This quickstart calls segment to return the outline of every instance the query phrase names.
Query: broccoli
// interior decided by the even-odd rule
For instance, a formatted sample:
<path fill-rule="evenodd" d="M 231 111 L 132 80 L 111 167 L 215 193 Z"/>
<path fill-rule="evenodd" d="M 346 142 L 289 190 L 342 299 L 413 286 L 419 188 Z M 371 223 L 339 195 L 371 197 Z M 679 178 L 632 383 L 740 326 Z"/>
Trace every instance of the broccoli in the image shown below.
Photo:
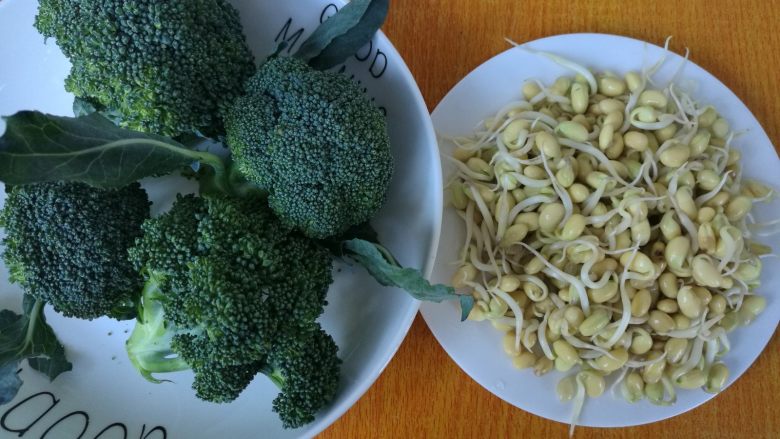
<path fill-rule="evenodd" d="M 336 355 L 338 348 L 330 335 L 320 328 L 317 323 L 290 333 L 278 340 L 268 356 L 262 370 L 282 391 L 273 402 L 273 410 L 279 414 L 285 428 L 296 428 L 313 421 L 315 412 L 331 400 L 337 389 L 341 361 Z"/>
<path fill-rule="evenodd" d="M 200 132 L 209 135 L 221 134 L 220 107 L 242 94 L 244 81 L 255 71 L 254 58 L 246 43 L 237 11 L 224 0 L 41 0 L 35 22 L 36 29 L 46 37 L 53 37 L 73 66 L 65 82 L 66 90 L 87 101 L 103 112 L 117 116 L 121 126 L 135 130 L 173 136 Z"/>
<path fill-rule="evenodd" d="M 193 370 L 195 374 L 194 388 L 198 397 L 211 402 L 229 402 L 235 399 L 251 381 L 261 367 L 255 362 L 233 366 L 225 366 L 216 353 L 209 353 L 205 350 L 219 347 L 217 343 L 211 343 L 207 337 L 201 337 L 203 330 L 199 328 L 188 328 L 180 329 L 168 320 L 162 303 L 166 299 L 160 289 L 160 278 L 153 274 L 144 288 L 139 316 L 133 331 L 126 344 L 129 359 L 142 376 L 150 382 L 159 383 L 163 381 L 154 377 L 153 373 L 167 373 L 188 370 Z"/>
<path fill-rule="evenodd" d="M 296 343 L 325 343 L 305 332 L 323 312 L 328 288 L 332 281 L 330 253 L 315 242 L 299 235 L 276 219 L 260 195 L 251 194 L 241 198 L 214 195 L 198 196 L 179 196 L 169 212 L 143 223 L 144 234 L 129 251 L 131 262 L 147 276 L 138 320 L 126 347 L 131 361 L 145 378 L 159 383 L 154 374 L 191 369 L 195 376 L 193 386 L 199 399 L 215 402 L 233 401 L 259 372 L 266 370 L 269 358 L 276 359 L 282 350 L 295 352 Z M 330 349 L 312 346 L 298 355 L 299 359 L 289 364 L 276 360 L 282 371 L 289 369 L 290 384 L 282 387 L 284 392 L 290 389 L 291 401 L 279 409 L 284 416 L 297 410 L 311 414 L 332 398 L 339 373 L 335 345 Z M 326 369 L 310 373 L 309 397 L 294 388 L 304 386 L 305 371 L 297 372 L 295 366 L 304 362 L 328 365 Z"/>
<path fill-rule="evenodd" d="M 10 272 L 12 281 L 20 284 L 26 293 L 53 306 L 55 310 L 66 316 L 89 319 L 107 316 L 118 318 L 134 318 L 135 305 L 143 280 L 127 258 L 127 250 L 142 233 L 141 225 L 150 214 L 150 204 L 146 192 L 137 183 L 118 189 L 97 189 L 82 183 L 68 182 L 47 182 L 7 188 L 8 196 L 0 215 L 0 223 L 5 229 L 3 258 Z"/>
<path fill-rule="evenodd" d="M 246 95 L 237 99 L 225 112 L 226 142 L 240 171 L 250 180 L 269 192 L 269 205 L 284 223 L 313 238 L 320 239 L 343 233 L 350 227 L 370 220 L 384 203 L 393 170 L 393 164 L 384 115 L 363 94 L 356 84 L 343 75 L 315 70 L 296 58 L 272 57 L 246 83 Z"/>

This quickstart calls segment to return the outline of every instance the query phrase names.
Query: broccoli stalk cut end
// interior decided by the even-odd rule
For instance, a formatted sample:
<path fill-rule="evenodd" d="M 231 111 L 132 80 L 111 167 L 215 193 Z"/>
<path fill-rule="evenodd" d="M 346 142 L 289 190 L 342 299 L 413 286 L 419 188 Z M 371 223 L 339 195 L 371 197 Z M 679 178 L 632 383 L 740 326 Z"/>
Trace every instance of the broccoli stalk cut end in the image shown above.
<path fill-rule="evenodd" d="M 136 324 L 131 335 L 126 343 L 126 348 L 130 361 L 143 377 L 154 384 L 168 381 L 155 378 L 153 373 L 166 373 L 186 370 L 191 367 L 172 349 L 171 344 L 175 332 L 165 318 L 164 310 L 161 301 L 160 278 L 152 274 L 144 287 Z"/>

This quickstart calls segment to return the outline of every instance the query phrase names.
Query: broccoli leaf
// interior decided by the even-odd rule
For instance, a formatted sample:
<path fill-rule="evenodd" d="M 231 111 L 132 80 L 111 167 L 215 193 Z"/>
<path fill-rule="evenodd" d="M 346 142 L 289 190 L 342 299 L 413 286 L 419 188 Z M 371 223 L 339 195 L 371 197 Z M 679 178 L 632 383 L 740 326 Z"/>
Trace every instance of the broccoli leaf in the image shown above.
<path fill-rule="evenodd" d="M 17 372 L 21 361 L 27 359 L 32 368 L 45 374 L 53 381 L 61 373 L 72 370 L 72 365 L 66 358 L 64 348 L 57 338 L 53 330 L 46 322 L 44 314 L 44 302 L 25 295 L 23 301 L 23 314 L 19 315 L 9 310 L 0 310 L 0 405 L 10 402 L 15 396 L 22 384 L 22 380 L 18 377 Z"/>
<path fill-rule="evenodd" d="M 74 97 L 73 108 L 74 116 L 78 117 L 82 116 L 86 116 L 93 113 L 97 112 L 95 105 L 85 99 L 78 97 Z"/>
<path fill-rule="evenodd" d="M 360 224 L 352 226 L 345 232 L 340 235 L 324 239 L 319 241 L 321 245 L 328 249 L 335 257 L 342 258 L 349 255 L 349 251 L 345 248 L 344 243 L 351 240 L 356 239 L 379 245 L 378 233 L 368 221 Z"/>
<path fill-rule="evenodd" d="M 93 103 L 87 99 L 76 96 L 74 99 L 73 106 L 74 117 L 86 116 L 94 113 L 98 113 L 113 123 L 114 125 L 121 126 L 122 121 L 122 117 L 118 112 L 107 110 L 101 106 Z"/>
<path fill-rule="evenodd" d="M 403 288 L 417 300 L 437 302 L 459 299 L 461 308 L 461 319 L 466 320 L 474 304 L 473 296 L 457 294 L 453 288 L 442 284 L 431 285 L 418 270 L 402 267 L 395 259 L 386 248 L 378 244 L 360 239 L 352 239 L 344 242 L 344 247 L 346 251 L 346 255 L 360 264 L 382 285 Z"/>
<path fill-rule="evenodd" d="M 0 139 L 0 180 L 11 185 L 36 183 L 59 180 L 76 181 L 103 188 L 122 187 L 145 177 L 164 175 L 200 160 L 220 168 L 224 166 L 217 157 L 210 154 L 191 150 L 169 138 L 120 128 L 97 112 L 76 118 L 55 116 L 33 111 L 23 111 L 5 118 L 7 125 L 6 131 Z M 89 111 L 82 101 L 75 110 L 81 112 Z"/>
<path fill-rule="evenodd" d="M 88 100 L 77 96 L 74 98 L 73 107 L 73 112 L 75 117 L 80 117 L 89 115 L 94 113 L 98 113 L 116 125 L 122 127 L 122 117 L 118 112 L 105 109 L 104 108 L 98 109 L 98 105 L 94 104 Z M 190 149 L 194 149 L 210 139 L 199 133 L 184 133 L 175 137 L 174 140 Z"/>
<path fill-rule="evenodd" d="M 6 404 L 13 400 L 23 383 L 17 373 L 19 369 L 19 361 L 12 361 L 0 366 L 0 405 Z"/>
<path fill-rule="evenodd" d="M 337 13 L 319 26 L 308 39 L 304 41 L 294 57 L 307 61 L 314 69 L 325 70 L 344 62 L 347 58 L 355 53 L 370 40 L 383 23 L 387 15 L 389 6 L 389 0 L 353 0 Z"/>

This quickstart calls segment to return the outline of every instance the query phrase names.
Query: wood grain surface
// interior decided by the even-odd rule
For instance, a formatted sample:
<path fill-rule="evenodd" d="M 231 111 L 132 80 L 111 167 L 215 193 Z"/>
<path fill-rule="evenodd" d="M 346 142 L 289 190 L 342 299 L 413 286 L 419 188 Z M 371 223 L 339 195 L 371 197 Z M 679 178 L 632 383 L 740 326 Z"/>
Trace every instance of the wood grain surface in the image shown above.
<path fill-rule="evenodd" d="M 508 48 L 504 36 L 522 42 L 561 33 L 594 32 L 623 35 L 661 44 L 667 35 L 672 35 L 674 49 L 691 48 L 691 59 L 719 78 L 744 101 L 761 123 L 775 146 L 780 146 L 780 88 L 777 81 L 780 68 L 780 2 L 775 0 L 574 1 L 556 0 L 393 0 L 384 30 L 404 58 L 417 81 L 430 110 L 466 74 L 491 57 Z M 440 347 L 419 315 L 400 350 L 370 390 L 340 419 L 324 432 L 320 438 L 531 438 L 566 437 L 568 427 L 521 411 L 491 394 L 463 373 Z M 707 404 L 675 418 L 645 426 L 620 429 L 577 428 L 575 438 L 780 438 L 780 339 L 776 334 L 758 360 L 735 384 Z"/>

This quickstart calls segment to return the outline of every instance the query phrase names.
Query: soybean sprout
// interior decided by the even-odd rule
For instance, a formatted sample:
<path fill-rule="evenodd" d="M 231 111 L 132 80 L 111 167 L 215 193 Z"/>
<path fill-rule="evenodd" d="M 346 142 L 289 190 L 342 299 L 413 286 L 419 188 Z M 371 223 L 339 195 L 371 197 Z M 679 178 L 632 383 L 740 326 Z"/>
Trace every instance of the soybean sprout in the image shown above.
<path fill-rule="evenodd" d="M 456 146 L 448 160 L 454 164 L 454 176 L 447 186 L 450 204 L 465 223 L 466 235 L 452 285 L 470 292 L 477 302 L 468 318 L 477 321 L 487 320 L 504 333 L 504 349 L 517 368 L 533 368 L 536 374 L 574 371 L 558 383 L 560 400 L 573 400 L 572 432 L 586 399 L 603 394 L 605 378 L 614 375 L 613 391 L 632 403 L 644 398 L 655 404 L 667 405 L 675 402 L 677 389 L 701 388 L 708 392 L 719 392 L 727 382 L 728 368 L 720 361 L 730 348 L 727 334 L 737 327 L 751 323 L 767 304 L 757 293 L 763 260 L 772 251 L 752 239 L 779 231 L 780 219 L 757 223 L 750 212 L 754 204 L 771 201 L 776 191 L 759 182 L 742 179 L 739 150 L 731 147 L 737 135 L 714 107 L 700 104 L 673 81 L 683 69 L 688 52 L 669 83 L 661 89 L 653 79 L 668 51 L 667 39 L 663 58 L 650 67 L 618 76 L 610 72 L 594 73 L 582 65 L 552 54 L 518 47 L 550 59 L 576 74 L 557 78 L 549 87 L 534 79 L 523 84 L 520 97 L 480 124 L 471 135 L 450 139 Z"/>

